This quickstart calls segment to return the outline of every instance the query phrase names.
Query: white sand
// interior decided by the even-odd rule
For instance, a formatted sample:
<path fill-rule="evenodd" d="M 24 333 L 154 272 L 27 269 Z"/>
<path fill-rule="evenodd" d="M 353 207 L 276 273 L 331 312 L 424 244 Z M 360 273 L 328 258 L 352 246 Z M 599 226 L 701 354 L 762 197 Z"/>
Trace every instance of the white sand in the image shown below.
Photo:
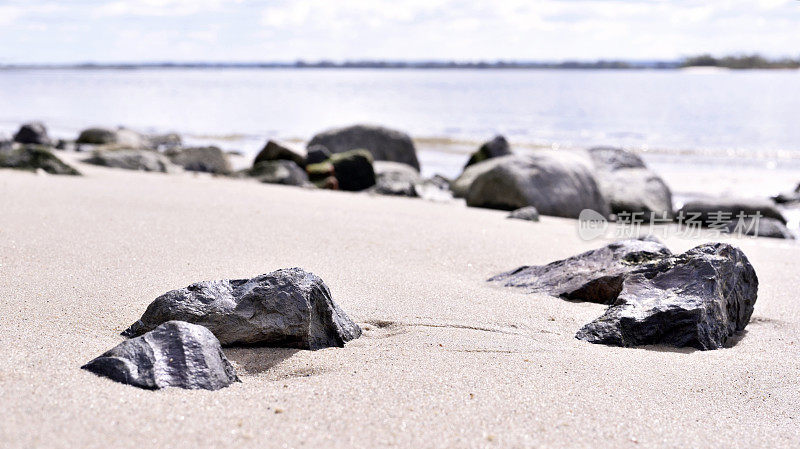
<path fill-rule="evenodd" d="M 602 305 L 575 303 L 493 287 L 484 282 L 490 275 L 525 264 L 540 264 L 604 244 L 578 240 L 574 221 L 546 217 L 538 224 L 504 219 L 506 213 L 412 200 L 274 186 L 202 176 L 146 174 L 79 165 L 85 178 L 42 176 L 2 169 L 0 176 L 0 447 L 128 448 L 175 447 L 507 447 L 540 446 L 797 447 L 800 443 L 800 319 L 798 246 L 766 239 L 738 241 L 755 266 L 761 282 L 758 304 L 746 336 L 733 348 L 706 352 L 660 348 L 625 349 L 588 344 L 574 339 L 577 329 L 602 313 Z M 337 301 L 365 330 L 365 335 L 343 348 L 312 352 L 264 348 L 226 350 L 244 382 L 216 392 L 178 390 L 144 391 L 96 376 L 78 367 L 123 340 L 118 333 L 139 317 L 155 296 L 200 280 L 249 276 L 298 265 L 323 277 Z M 673 251 L 684 251 L 701 241 L 666 239 Z"/>

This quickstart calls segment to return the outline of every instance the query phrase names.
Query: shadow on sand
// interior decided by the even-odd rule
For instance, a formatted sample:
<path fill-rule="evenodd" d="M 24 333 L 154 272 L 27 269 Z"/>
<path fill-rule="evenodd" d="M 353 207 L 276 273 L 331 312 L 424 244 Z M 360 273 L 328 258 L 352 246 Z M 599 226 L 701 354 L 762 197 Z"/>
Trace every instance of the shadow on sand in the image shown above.
<path fill-rule="evenodd" d="M 230 347 L 224 349 L 225 354 L 230 360 L 234 362 L 247 374 L 257 374 L 265 372 L 289 358 L 296 353 L 300 351 L 299 349 L 285 348 L 257 347 Z"/>

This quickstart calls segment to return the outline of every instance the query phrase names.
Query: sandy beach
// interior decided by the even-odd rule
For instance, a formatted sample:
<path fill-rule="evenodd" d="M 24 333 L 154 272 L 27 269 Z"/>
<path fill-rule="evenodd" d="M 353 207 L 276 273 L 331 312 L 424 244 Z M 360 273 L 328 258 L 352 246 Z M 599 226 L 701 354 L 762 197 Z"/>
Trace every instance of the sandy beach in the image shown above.
<path fill-rule="evenodd" d="M 548 263 L 607 243 L 578 239 L 575 220 L 543 217 L 539 224 L 507 219 L 505 212 L 409 199 L 278 186 L 192 174 L 166 175 L 94 167 L 72 161 L 85 177 L 51 176 L 0 170 L 0 408 L 0 445 L 7 448 L 272 447 L 796 447 L 800 442 L 798 374 L 800 370 L 800 308 L 794 287 L 800 282 L 796 244 L 772 239 L 735 239 L 756 269 L 760 283 L 755 312 L 744 336 L 732 347 L 711 352 L 661 347 L 621 348 L 590 344 L 573 338 L 578 328 L 600 315 L 606 307 L 494 287 L 486 278 L 521 265 Z M 330 288 L 337 303 L 364 329 L 364 335 L 343 347 L 314 351 L 266 348 L 225 348 L 243 381 L 218 391 L 142 390 L 93 375 L 79 367 L 123 340 L 118 334 L 139 317 L 149 303 L 164 292 L 202 280 L 248 277 L 295 265 L 319 275 Z M 676 253 L 705 241 L 671 236 L 662 239 Z"/>

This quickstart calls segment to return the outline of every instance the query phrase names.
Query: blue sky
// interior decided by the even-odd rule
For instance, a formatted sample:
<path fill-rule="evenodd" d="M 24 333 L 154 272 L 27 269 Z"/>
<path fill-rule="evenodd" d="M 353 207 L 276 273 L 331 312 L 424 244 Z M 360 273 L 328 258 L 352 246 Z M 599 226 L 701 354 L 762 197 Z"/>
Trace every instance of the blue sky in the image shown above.
<path fill-rule="evenodd" d="M 243 0 L 0 0 L 0 63 L 187 61 L 269 61 L 370 59 L 421 60 L 437 59 L 478 60 L 484 59 L 547 60 L 616 58 L 627 59 L 670 59 L 706 52 L 717 54 L 757 52 L 773 56 L 800 56 L 800 1 L 794 0 L 312 0 L 247 1 Z"/>

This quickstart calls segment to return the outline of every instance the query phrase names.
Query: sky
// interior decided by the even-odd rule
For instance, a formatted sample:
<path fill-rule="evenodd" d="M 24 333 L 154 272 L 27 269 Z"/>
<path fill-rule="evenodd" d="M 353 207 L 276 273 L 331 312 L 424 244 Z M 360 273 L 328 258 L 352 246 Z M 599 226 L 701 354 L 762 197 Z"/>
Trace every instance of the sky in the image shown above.
<path fill-rule="evenodd" d="M 638 60 L 671 60 L 702 53 L 720 55 L 757 52 L 770 56 L 800 56 L 800 0 L 293 0 L 0 0 L 0 63 L 165 62 L 233 62 L 347 60 L 495 60 L 550 61 L 613 59 Z"/>

